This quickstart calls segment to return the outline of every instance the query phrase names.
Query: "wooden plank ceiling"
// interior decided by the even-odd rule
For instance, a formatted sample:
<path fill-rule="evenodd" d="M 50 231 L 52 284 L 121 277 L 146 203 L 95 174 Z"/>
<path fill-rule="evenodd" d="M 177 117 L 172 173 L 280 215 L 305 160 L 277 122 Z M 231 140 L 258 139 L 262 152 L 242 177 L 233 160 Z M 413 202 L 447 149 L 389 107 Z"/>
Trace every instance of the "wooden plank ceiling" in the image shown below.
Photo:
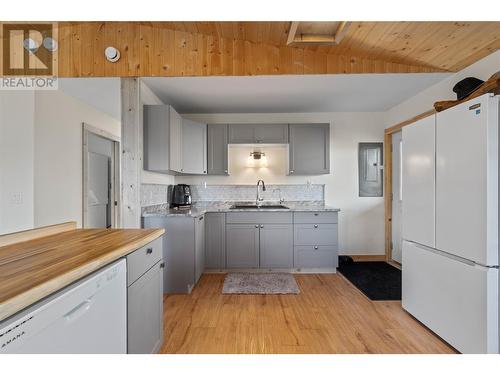
<path fill-rule="evenodd" d="M 311 74 L 360 73 L 399 73 L 457 71 L 500 48 L 500 22 L 352 22 L 339 45 L 325 46 L 286 46 L 291 22 L 59 22 L 59 75 L 63 77 L 102 76 L 172 76 Z M 120 49 L 122 58 L 116 63 L 107 62 L 104 57 L 104 48 L 110 45 Z"/>

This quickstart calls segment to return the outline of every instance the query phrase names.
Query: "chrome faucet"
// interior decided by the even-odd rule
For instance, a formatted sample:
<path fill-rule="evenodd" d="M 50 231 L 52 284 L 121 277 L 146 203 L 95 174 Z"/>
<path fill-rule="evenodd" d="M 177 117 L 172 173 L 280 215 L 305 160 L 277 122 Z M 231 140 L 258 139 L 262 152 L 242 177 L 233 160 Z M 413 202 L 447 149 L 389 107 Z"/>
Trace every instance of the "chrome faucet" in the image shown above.
<path fill-rule="evenodd" d="M 260 195 L 259 188 L 260 183 L 262 182 L 262 191 L 266 191 L 266 189 L 265 184 L 263 180 L 258 180 L 256 188 L 256 203 L 258 207 L 259 203 L 263 201 L 263 199 Z"/>

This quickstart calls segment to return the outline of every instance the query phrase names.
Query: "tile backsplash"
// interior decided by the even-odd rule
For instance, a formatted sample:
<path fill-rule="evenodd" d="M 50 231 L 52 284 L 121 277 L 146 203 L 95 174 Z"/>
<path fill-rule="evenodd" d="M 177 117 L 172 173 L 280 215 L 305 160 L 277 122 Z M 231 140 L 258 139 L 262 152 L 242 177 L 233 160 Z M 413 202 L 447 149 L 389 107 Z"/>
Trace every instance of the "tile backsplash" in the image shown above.
<path fill-rule="evenodd" d="M 191 185 L 192 197 L 193 202 L 216 202 L 239 201 L 254 201 L 256 198 L 256 185 Z M 261 195 L 265 201 L 278 201 L 281 197 L 288 201 L 309 201 L 324 202 L 324 184 L 281 184 L 279 185 L 266 185 L 266 191 L 263 192 L 261 188 Z M 146 184 L 141 184 L 141 206 L 147 206 L 168 203 L 168 185 Z"/>

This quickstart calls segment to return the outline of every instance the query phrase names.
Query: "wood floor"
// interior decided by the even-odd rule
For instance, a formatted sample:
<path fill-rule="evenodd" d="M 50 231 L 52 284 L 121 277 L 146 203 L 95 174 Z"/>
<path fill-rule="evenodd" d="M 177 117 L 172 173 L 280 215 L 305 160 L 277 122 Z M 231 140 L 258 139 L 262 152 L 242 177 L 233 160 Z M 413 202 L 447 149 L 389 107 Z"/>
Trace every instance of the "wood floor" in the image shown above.
<path fill-rule="evenodd" d="M 224 274 L 204 274 L 191 295 L 167 295 L 164 301 L 164 328 L 165 340 L 161 352 L 166 353 L 237 353 L 245 354 L 288 353 L 292 354 L 305 353 L 454 353 L 453 349 L 446 344 L 403 310 L 399 301 L 372 302 L 339 274 L 294 275 L 301 289 L 300 295 L 221 295 Z"/>

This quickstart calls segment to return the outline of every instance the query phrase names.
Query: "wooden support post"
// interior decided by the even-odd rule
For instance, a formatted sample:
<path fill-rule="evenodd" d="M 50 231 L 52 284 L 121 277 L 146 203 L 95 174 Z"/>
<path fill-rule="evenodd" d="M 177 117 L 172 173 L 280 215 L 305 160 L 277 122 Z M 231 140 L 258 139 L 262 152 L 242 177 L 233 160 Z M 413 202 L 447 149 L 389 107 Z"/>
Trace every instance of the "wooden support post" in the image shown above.
<path fill-rule="evenodd" d="M 141 127 L 140 114 L 140 82 L 138 78 L 121 78 L 121 85 L 122 129 L 121 133 L 122 147 L 122 161 L 121 165 L 122 185 L 122 228 L 141 228 L 140 184 L 142 160 L 140 142 Z"/>

